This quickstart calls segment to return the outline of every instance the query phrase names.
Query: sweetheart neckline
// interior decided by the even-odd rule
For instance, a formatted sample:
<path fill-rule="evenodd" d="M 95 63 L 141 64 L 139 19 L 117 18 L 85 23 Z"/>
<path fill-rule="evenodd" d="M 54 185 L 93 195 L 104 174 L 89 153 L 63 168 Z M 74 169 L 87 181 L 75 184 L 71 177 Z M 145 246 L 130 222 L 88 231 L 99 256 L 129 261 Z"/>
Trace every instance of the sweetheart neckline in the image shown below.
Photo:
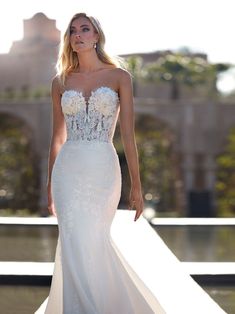
<path fill-rule="evenodd" d="M 93 94 L 99 91 L 100 89 L 105 88 L 109 89 L 111 91 L 116 94 L 119 99 L 119 97 L 118 92 L 112 88 L 111 87 L 102 85 L 103 86 L 101 86 L 97 88 L 92 89 L 89 96 L 86 101 L 86 97 L 84 95 L 83 91 L 75 89 L 71 89 L 65 90 L 64 91 L 61 95 L 62 96 L 67 92 L 71 91 L 74 92 L 75 92 L 81 95 L 81 96 L 84 100 L 87 107 L 89 106 L 90 100 Z"/>

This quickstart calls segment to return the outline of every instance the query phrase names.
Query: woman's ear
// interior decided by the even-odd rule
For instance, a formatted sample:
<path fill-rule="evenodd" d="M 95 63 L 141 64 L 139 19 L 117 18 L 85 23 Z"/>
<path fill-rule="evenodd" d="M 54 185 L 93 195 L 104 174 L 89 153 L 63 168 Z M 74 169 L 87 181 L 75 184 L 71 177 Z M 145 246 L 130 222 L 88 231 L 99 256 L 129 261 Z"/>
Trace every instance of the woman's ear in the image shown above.
<path fill-rule="evenodd" d="M 97 33 L 95 33 L 96 37 L 96 44 L 99 40 L 99 34 Z"/>

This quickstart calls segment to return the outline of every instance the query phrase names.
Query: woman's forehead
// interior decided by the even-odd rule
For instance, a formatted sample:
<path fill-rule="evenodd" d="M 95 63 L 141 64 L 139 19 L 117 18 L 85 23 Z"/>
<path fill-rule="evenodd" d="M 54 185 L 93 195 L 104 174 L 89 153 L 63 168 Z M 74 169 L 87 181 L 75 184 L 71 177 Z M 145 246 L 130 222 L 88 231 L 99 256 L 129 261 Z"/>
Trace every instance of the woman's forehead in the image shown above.
<path fill-rule="evenodd" d="M 71 26 L 82 27 L 80 26 L 86 25 L 91 26 L 91 22 L 85 17 L 81 17 L 77 18 L 74 20 L 73 21 L 71 24 Z"/>

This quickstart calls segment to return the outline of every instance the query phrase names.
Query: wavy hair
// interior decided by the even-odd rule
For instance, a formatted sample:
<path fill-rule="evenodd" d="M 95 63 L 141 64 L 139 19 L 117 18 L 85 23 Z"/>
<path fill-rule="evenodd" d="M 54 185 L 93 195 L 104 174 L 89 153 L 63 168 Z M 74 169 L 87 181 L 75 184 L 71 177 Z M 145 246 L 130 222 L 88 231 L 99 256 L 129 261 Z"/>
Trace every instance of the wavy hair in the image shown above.
<path fill-rule="evenodd" d="M 99 59 L 103 62 L 110 65 L 115 65 L 116 67 L 120 67 L 125 68 L 125 63 L 124 59 L 118 56 L 111 56 L 104 50 L 105 42 L 105 36 L 101 26 L 97 18 L 93 17 L 94 16 L 89 16 L 85 13 L 77 13 L 72 17 L 64 34 L 60 43 L 59 56 L 56 64 L 57 74 L 59 77 L 62 84 L 64 85 L 66 77 L 69 73 L 73 71 L 79 67 L 79 59 L 77 53 L 73 51 L 70 42 L 70 29 L 72 22 L 76 19 L 80 17 L 85 17 L 90 21 L 94 28 L 95 32 L 99 34 L 98 42 L 96 44 L 96 52 Z"/>

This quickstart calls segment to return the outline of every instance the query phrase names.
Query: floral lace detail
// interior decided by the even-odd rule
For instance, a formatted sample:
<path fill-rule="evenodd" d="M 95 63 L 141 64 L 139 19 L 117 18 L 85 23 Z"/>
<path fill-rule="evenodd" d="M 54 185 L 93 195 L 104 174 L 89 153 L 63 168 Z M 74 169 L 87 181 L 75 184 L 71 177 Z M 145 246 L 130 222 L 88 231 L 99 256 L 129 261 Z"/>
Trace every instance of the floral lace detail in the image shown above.
<path fill-rule="evenodd" d="M 104 86 L 102 86 L 93 91 L 92 91 L 87 103 L 81 91 L 73 90 L 67 90 L 63 93 L 61 101 L 62 111 L 65 117 L 67 132 L 67 140 L 83 140 L 94 141 L 94 140 L 107 142 L 111 142 L 112 140 L 119 111 L 119 98 L 117 92 L 111 88 Z"/>

